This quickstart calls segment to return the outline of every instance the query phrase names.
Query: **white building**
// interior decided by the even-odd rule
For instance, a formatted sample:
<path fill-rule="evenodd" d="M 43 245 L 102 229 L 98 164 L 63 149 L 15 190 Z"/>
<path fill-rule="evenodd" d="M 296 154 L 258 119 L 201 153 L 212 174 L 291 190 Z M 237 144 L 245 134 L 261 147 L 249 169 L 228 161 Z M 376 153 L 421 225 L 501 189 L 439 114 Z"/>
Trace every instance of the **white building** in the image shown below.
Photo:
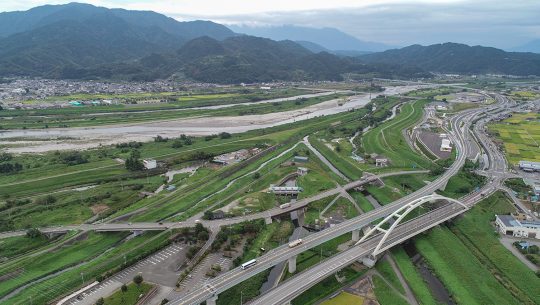
<path fill-rule="evenodd" d="M 441 111 L 447 111 L 448 109 L 448 107 L 441 105 L 437 105 L 436 108 L 436 110 Z"/>
<path fill-rule="evenodd" d="M 152 169 L 157 168 L 157 161 L 153 159 L 144 159 L 143 162 L 145 169 Z"/>
<path fill-rule="evenodd" d="M 514 237 L 533 238 L 540 239 L 540 221 L 517 220 L 514 216 L 510 215 L 496 215 L 496 224 L 498 229 L 502 234 L 514 236 Z"/>
<path fill-rule="evenodd" d="M 440 149 L 441 151 L 450 152 L 452 151 L 451 142 L 450 140 L 445 138 L 446 139 L 442 139 L 441 145 Z"/>
<path fill-rule="evenodd" d="M 378 167 L 384 167 L 388 166 L 388 162 L 389 162 L 388 158 L 385 157 L 380 155 L 376 155 L 374 159 L 375 159 L 375 166 Z"/>
<path fill-rule="evenodd" d="M 271 185 L 270 187 L 270 191 L 275 194 L 282 195 L 296 195 L 303 191 L 303 189 L 302 188 L 297 186 L 291 187 L 279 186 Z"/>
<path fill-rule="evenodd" d="M 307 169 L 309 168 L 302 167 L 298 167 L 297 169 L 297 173 L 299 176 L 303 176 L 307 174 L 309 170 Z"/>
<path fill-rule="evenodd" d="M 519 168 L 525 171 L 533 172 L 536 171 L 540 171 L 540 162 L 527 161 L 521 160 L 523 161 L 519 161 Z"/>

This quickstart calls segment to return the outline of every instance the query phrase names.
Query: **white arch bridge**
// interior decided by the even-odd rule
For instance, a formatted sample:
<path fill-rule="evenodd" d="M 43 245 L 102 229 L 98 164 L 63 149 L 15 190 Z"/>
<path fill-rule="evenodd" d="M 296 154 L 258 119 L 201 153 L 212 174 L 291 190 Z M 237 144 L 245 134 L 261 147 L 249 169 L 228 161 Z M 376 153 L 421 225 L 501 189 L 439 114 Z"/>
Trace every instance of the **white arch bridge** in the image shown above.
<path fill-rule="evenodd" d="M 359 241 L 347 250 L 333 256 L 321 263 L 296 275 L 250 303 L 251 304 L 285 304 L 323 278 L 330 275 L 355 261 L 361 260 L 365 265 L 370 266 L 370 262 L 375 263 L 377 255 L 393 246 L 403 242 L 420 233 L 425 231 L 466 211 L 469 207 L 468 200 L 460 201 L 435 194 L 433 194 L 406 202 L 384 214 L 378 212 L 388 205 L 358 217 L 366 219 L 361 222 L 348 221 L 347 226 L 342 225 L 337 237 L 348 232 L 353 232 L 353 240 Z M 208 281 L 211 289 L 202 288 L 196 289 L 170 302 L 174 305 L 190 305 L 199 304 L 205 301 L 209 304 L 215 304 L 219 294 L 231 287 L 283 261 L 288 260 L 290 270 L 294 270 L 296 266 L 296 256 L 303 252 L 335 237 L 329 229 L 305 237 L 301 246 L 290 248 L 285 244 L 257 258 L 257 264 L 244 270 L 238 267 Z M 445 202 L 445 204 L 438 204 L 428 211 L 411 219 L 406 217 L 415 209 L 432 202 Z M 358 238 L 361 229 L 383 217 L 383 220 L 372 228 L 367 230 L 362 238 Z"/>
<path fill-rule="evenodd" d="M 404 205 L 385 218 L 372 228 L 367 231 L 364 235 L 355 245 L 359 245 L 379 232 L 383 233 L 373 251 L 369 258 L 374 261 L 376 260 L 376 256 L 390 248 L 396 244 L 401 242 L 404 240 L 395 241 L 395 240 L 388 244 L 387 241 L 398 225 L 402 223 L 411 212 L 425 204 L 435 201 L 448 201 L 451 209 L 455 210 L 456 213 L 459 214 L 465 211 L 469 208 L 466 204 L 458 200 L 436 194 L 431 194 L 414 200 Z M 365 261 L 363 262 L 369 265 L 369 261 Z M 385 229 L 389 224 L 389 228 Z M 428 213 L 426 216 L 430 217 Z"/>

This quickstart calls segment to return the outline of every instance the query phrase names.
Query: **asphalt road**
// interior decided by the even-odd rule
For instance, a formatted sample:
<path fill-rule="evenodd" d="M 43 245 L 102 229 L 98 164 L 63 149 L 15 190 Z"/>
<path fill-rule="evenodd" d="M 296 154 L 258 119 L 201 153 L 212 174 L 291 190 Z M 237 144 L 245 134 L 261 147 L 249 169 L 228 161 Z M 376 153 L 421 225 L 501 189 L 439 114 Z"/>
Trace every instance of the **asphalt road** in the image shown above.
<path fill-rule="evenodd" d="M 283 261 L 293 257 L 308 249 L 315 247 L 327 241 L 354 230 L 358 230 L 368 225 L 374 221 L 382 217 L 386 217 L 404 205 L 411 201 L 433 193 L 437 190 L 445 185 L 450 178 L 458 172 L 463 165 L 467 156 L 465 144 L 469 142 L 464 139 L 468 133 L 464 131 L 470 126 L 471 118 L 484 110 L 479 109 L 473 109 L 458 114 L 450 119 L 450 126 L 449 134 L 453 139 L 458 152 L 456 160 L 448 170 L 436 180 L 430 183 L 419 190 L 392 203 L 366 213 L 322 231 L 306 237 L 302 245 L 298 247 L 290 248 L 286 245 L 283 245 L 258 258 L 256 265 L 245 270 L 238 268 L 232 270 L 211 280 L 204 286 L 196 290 L 182 298 L 172 301 L 171 304 L 198 304 L 265 270 Z M 264 303 L 267 304 L 280 304 L 278 303 Z"/>

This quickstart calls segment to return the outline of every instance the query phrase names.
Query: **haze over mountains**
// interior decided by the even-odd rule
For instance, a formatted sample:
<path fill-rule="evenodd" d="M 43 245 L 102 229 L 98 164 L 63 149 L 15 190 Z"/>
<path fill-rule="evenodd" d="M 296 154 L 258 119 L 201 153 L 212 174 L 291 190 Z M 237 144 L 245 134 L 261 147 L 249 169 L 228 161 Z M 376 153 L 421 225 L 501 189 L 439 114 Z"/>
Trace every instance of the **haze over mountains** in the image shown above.
<path fill-rule="evenodd" d="M 409 78 L 430 77 L 429 72 L 474 73 L 488 73 L 522 75 L 540 75 L 540 54 L 524 53 L 511 53 L 492 48 L 454 44 L 442 44 L 423 47 L 418 45 L 369 54 L 364 53 L 389 49 L 386 45 L 363 41 L 334 29 L 316 29 L 293 26 L 285 26 L 268 29 L 257 28 L 257 36 L 266 36 L 274 39 L 255 37 L 236 33 L 223 25 L 208 21 L 181 22 L 154 12 L 103 8 L 85 4 L 72 3 L 64 5 L 48 5 L 21 12 L 0 13 L 0 76 L 27 76 L 52 78 L 150 80 L 172 76 L 204 82 L 231 83 L 282 80 L 340 80 L 344 77 L 390 77 Z"/>
<path fill-rule="evenodd" d="M 243 33 L 249 35 L 263 37 L 278 40 L 306 41 L 317 44 L 327 50 L 336 51 L 348 51 L 371 52 L 375 52 L 387 50 L 396 47 L 375 42 L 363 41 L 355 37 L 333 28 L 313 28 L 290 25 L 276 26 L 256 26 L 232 25 L 228 27 L 238 33 Z"/>

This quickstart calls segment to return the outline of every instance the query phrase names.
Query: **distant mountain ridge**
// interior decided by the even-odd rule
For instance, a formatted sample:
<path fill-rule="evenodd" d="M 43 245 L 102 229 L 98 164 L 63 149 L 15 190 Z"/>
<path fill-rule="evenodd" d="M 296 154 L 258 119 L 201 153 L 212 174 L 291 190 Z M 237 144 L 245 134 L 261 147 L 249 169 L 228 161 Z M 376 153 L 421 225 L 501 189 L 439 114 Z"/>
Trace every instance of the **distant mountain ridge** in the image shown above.
<path fill-rule="evenodd" d="M 183 38 L 186 41 L 197 37 L 208 36 L 217 39 L 224 39 L 235 35 L 235 33 L 223 25 L 208 21 L 194 21 L 180 22 L 174 19 L 158 13 L 150 11 L 136 11 L 120 9 L 111 9 L 93 6 L 94 5 L 73 2 L 65 5 L 48 5 L 36 7 L 26 11 L 5 12 L 0 14 L 0 37 L 6 37 L 14 34 L 28 31 L 60 21 L 70 20 L 73 21 L 79 21 L 92 20 L 93 16 L 107 14 L 119 18 L 131 26 L 147 28 L 158 28 L 172 35 Z"/>
<path fill-rule="evenodd" d="M 540 54 L 530 53 L 506 52 L 502 50 L 490 47 L 476 46 L 469 46 L 464 44 L 452 43 L 445 43 L 443 44 L 436 44 L 428 46 L 414 45 L 399 49 L 389 50 L 382 52 L 364 55 L 359 57 L 363 61 L 371 63 L 402 64 L 410 66 L 416 66 L 428 71 L 435 72 L 441 72 L 465 74 L 503 74 L 523 76 L 534 75 L 540 76 Z"/>
<path fill-rule="evenodd" d="M 383 44 L 375 42 L 363 41 L 353 36 L 334 28 L 314 28 L 290 25 L 276 26 L 256 26 L 256 27 L 237 25 L 230 25 L 229 28 L 238 33 L 243 33 L 249 35 L 279 40 L 307 41 L 321 46 L 328 50 L 334 51 L 339 50 L 352 51 L 375 52 L 387 50 L 394 47 Z"/>
<path fill-rule="evenodd" d="M 525 52 L 540 53 L 540 39 L 536 39 L 529 42 L 520 46 L 511 49 L 508 51 L 521 52 Z"/>
<path fill-rule="evenodd" d="M 0 74 L 9 75 L 55 77 L 62 74 L 62 70 L 76 70 L 80 68 L 96 65 L 133 60 L 155 53 L 170 52 L 179 48 L 186 42 L 197 37 L 206 36 L 221 39 L 237 35 L 224 26 L 208 21 L 179 22 L 171 18 L 153 12 L 131 11 L 98 7 L 86 4 L 71 3 L 64 5 L 48 5 L 21 12 L 0 13 Z"/>
<path fill-rule="evenodd" d="M 357 59 L 330 54 L 323 48 L 311 43 L 310 48 L 320 48 L 313 52 L 290 40 L 279 41 L 237 34 L 222 25 L 207 21 L 180 22 L 155 12 L 112 9 L 77 3 L 63 5 L 50 5 L 39 7 L 23 12 L 0 13 L 0 76 L 24 76 L 72 79 L 100 79 L 153 80 L 172 76 L 205 82 L 228 83 L 288 80 L 341 80 L 347 74 L 361 74 L 385 77 L 425 77 L 430 75 L 417 68 L 403 68 L 399 65 L 364 64 Z"/>
<path fill-rule="evenodd" d="M 342 80 L 345 73 L 377 75 L 379 77 L 429 77 L 430 75 L 417 68 L 404 68 L 399 65 L 365 64 L 354 58 L 343 58 L 324 52 L 315 54 L 292 41 L 275 41 L 264 38 L 242 35 L 228 38 L 220 41 L 207 37 L 196 38 L 186 43 L 176 53 L 158 54 L 152 54 L 132 63 L 121 63 L 114 65 L 105 65 L 67 72 L 74 73 L 83 78 L 104 78 L 113 76 L 134 80 L 149 80 L 169 77 L 175 73 L 196 81 L 218 83 L 264 82 L 282 80 Z M 70 78 L 71 74 L 65 74 L 60 76 Z"/>

